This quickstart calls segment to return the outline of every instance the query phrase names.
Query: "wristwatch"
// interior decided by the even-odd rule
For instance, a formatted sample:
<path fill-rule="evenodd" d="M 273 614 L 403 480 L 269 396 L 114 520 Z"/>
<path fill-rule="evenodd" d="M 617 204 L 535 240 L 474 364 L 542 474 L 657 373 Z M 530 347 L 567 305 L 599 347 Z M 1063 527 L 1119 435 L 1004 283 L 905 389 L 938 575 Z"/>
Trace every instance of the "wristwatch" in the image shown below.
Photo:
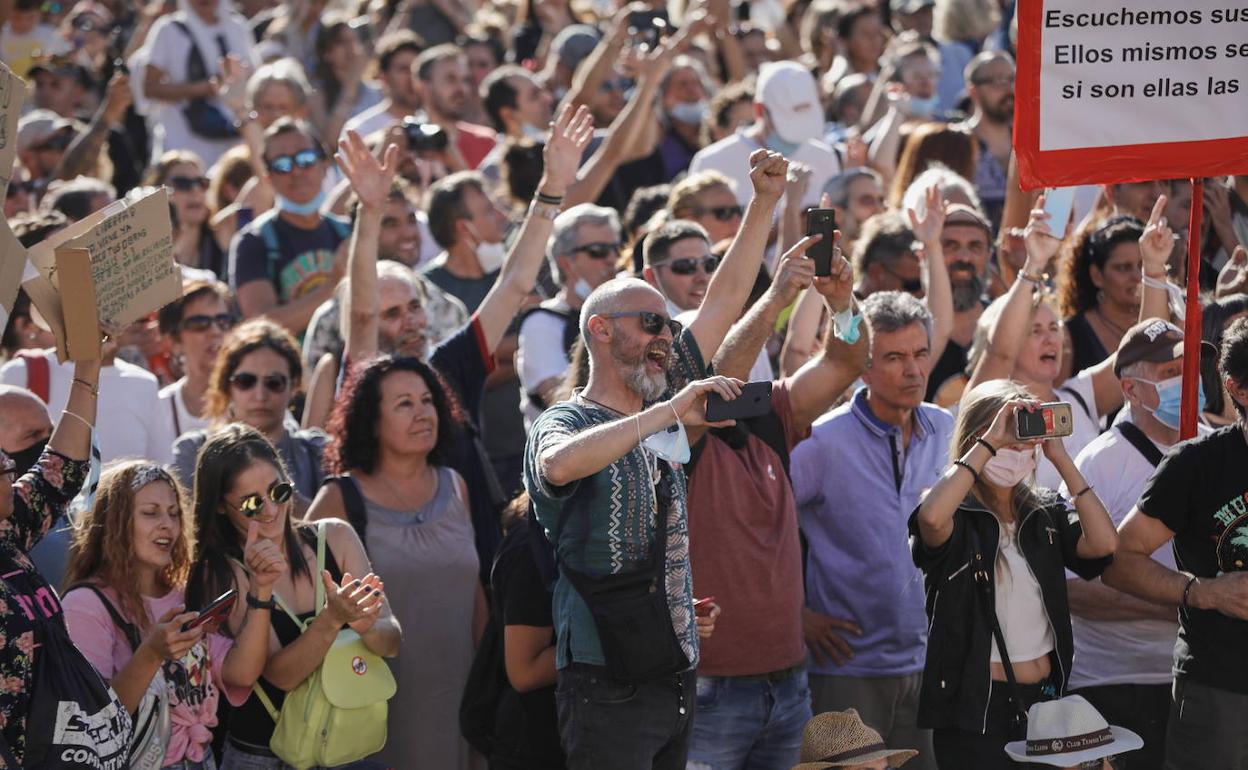
<path fill-rule="evenodd" d="M 274 610 L 277 606 L 276 599 L 271 597 L 269 600 L 265 601 L 260 600 L 249 592 L 246 595 L 246 603 L 248 607 L 258 609 Z"/>

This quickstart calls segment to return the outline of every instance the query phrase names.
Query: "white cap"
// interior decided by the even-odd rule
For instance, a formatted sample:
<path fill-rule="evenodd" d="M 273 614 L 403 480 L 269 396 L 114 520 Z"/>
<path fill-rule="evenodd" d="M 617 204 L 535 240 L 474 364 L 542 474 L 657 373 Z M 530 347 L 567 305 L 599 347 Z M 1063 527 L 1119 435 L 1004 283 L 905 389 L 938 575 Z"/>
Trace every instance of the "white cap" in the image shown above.
<path fill-rule="evenodd" d="M 764 63 L 760 68 L 756 89 L 756 101 L 764 105 L 767 110 L 774 129 L 785 141 L 799 143 L 822 137 L 824 128 L 824 114 L 815 79 L 807 69 L 794 61 Z"/>

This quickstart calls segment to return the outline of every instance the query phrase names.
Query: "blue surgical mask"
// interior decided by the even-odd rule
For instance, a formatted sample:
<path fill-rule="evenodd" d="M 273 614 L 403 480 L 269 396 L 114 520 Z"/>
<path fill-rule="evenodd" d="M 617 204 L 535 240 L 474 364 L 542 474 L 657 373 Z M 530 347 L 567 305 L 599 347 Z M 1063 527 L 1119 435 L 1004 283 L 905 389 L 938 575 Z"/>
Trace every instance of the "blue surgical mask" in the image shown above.
<path fill-rule="evenodd" d="M 1158 406 L 1152 409 L 1144 408 L 1152 413 L 1155 418 L 1161 423 L 1172 430 L 1178 430 L 1180 426 L 1182 391 L 1182 375 L 1157 382 L 1135 377 L 1138 381 L 1153 385 L 1158 395 L 1159 401 Z M 1197 389 L 1198 397 L 1198 413 L 1205 411 L 1206 401 L 1203 383 L 1198 383 Z"/>
<path fill-rule="evenodd" d="M 547 130 L 526 122 L 522 125 L 521 129 L 524 136 L 538 142 L 544 142 L 547 137 Z"/>
<path fill-rule="evenodd" d="M 790 142 L 784 139 L 777 133 L 773 132 L 766 137 L 765 144 L 767 148 L 782 155 L 787 159 L 791 160 L 803 143 L 800 142 L 796 143 Z"/>
<path fill-rule="evenodd" d="M 303 204 L 296 203 L 280 195 L 276 195 L 276 204 L 279 210 L 296 215 L 303 216 L 308 216 L 319 212 L 327 196 L 326 192 L 323 188 L 314 198 L 308 202 Z"/>
<path fill-rule="evenodd" d="M 931 117 L 936 113 L 939 103 L 939 96 L 935 95 L 926 98 L 910 97 L 910 110 L 913 115 L 924 117 Z"/>
<path fill-rule="evenodd" d="M 583 278 L 578 278 L 572 287 L 575 294 L 583 301 L 592 293 L 592 286 Z"/>
<path fill-rule="evenodd" d="M 695 102 L 676 102 L 669 110 L 670 117 L 674 120 L 687 125 L 700 125 L 709 108 L 705 99 Z"/>

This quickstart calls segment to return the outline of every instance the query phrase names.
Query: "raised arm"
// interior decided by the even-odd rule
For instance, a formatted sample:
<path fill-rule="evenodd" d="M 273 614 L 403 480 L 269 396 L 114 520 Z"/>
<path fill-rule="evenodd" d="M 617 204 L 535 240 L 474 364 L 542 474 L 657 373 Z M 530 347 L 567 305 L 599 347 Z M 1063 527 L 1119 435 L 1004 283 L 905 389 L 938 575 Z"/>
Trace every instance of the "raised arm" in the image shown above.
<path fill-rule="evenodd" d="M 359 134 L 351 130 L 339 143 L 337 158 L 339 167 L 360 200 L 348 253 L 348 288 L 346 306 L 341 309 L 346 326 L 344 356 L 349 361 L 363 361 L 377 353 L 380 303 L 377 275 L 378 244 L 383 210 L 397 171 L 399 148 L 391 143 L 384 149 L 384 162 L 379 162 L 370 152 Z"/>
<path fill-rule="evenodd" d="M 919 218 L 915 209 L 909 209 L 907 213 L 911 227 L 924 249 L 924 275 L 927 284 L 925 302 L 933 318 L 931 361 L 939 360 L 946 346 L 953 327 L 954 315 L 951 285 L 941 243 L 941 238 L 945 220 L 944 200 L 938 185 L 932 184 L 925 193 L 924 217 Z"/>
<path fill-rule="evenodd" d="M 534 286 L 544 259 L 547 241 L 553 229 L 553 219 L 535 211 L 531 205 L 509 251 L 498 279 L 476 311 L 476 317 L 483 332 L 487 349 L 492 353 L 502 339 L 507 328 Z M 563 199 L 570 183 L 575 177 L 582 153 L 593 135 L 593 122 L 588 108 L 583 106 L 575 110 L 566 104 L 559 112 L 544 149 L 544 171 L 537 190 L 547 196 Z"/>
<path fill-rule="evenodd" d="M 785 341 L 782 348 L 780 369 L 782 376 L 789 376 L 795 373 L 815 355 L 825 304 L 817 292 L 806 290 L 797 302 L 789 318 Z"/>
<path fill-rule="evenodd" d="M 723 261 L 712 277 L 702 304 L 690 326 L 704 357 L 704 363 L 710 363 L 732 324 L 736 322 L 757 276 L 763 258 L 775 208 L 785 188 L 788 164 L 784 157 L 772 151 L 759 149 L 750 156 L 750 176 L 754 194 L 747 208 L 742 222 Z"/>
<path fill-rule="evenodd" d="M 1163 194 L 1156 201 L 1145 229 L 1139 240 L 1143 263 L 1143 275 L 1142 294 L 1139 321 L 1151 318 L 1170 320 L 1168 277 L 1169 258 L 1174 244 L 1174 235 L 1163 214 L 1168 198 Z"/>
<path fill-rule="evenodd" d="M 1007 299 L 995 325 L 989 333 L 988 347 L 968 382 L 965 392 L 969 392 L 979 383 L 994 379 L 1010 378 L 1018 355 L 1028 334 L 1028 322 L 1032 315 L 1032 294 L 1040 280 L 1040 273 L 1057 252 L 1060 241 L 1052 232 L 1047 222 L 1049 215 L 1043 210 L 1044 200 L 1042 195 L 1031 215 L 1031 220 L 1026 231 L 1027 259 L 1024 268 L 1006 294 Z"/>
<path fill-rule="evenodd" d="M 637 3 L 625 6 L 616 11 L 603 38 L 580 65 L 576 69 L 568 92 L 561 105 L 574 107 L 588 106 L 615 65 L 628 38 L 628 17 L 634 11 L 648 9 L 644 4 Z"/>
<path fill-rule="evenodd" d="M 133 99 L 128 75 L 118 72 L 108 83 L 104 100 L 90 122 L 87 131 L 78 135 L 69 146 L 52 175 L 53 179 L 72 179 L 80 175 L 90 175 L 94 169 L 107 141 L 111 127 L 122 121 Z"/>

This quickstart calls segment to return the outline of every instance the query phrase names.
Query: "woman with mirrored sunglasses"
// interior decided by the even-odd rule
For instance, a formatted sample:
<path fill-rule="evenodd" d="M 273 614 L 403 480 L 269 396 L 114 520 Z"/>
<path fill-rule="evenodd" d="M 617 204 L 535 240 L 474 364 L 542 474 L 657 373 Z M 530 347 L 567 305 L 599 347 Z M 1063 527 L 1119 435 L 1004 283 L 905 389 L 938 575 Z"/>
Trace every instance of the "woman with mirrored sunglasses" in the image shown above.
<path fill-rule="evenodd" d="M 231 309 L 232 297 L 227 286 L 221 282 L 193 280 L 184 283 L 182 296 L 159 311 L 158 318 L 160 332 L 170 341 L 175 363 L 174 370 L 183 376 L 160 391 L 162 416 L 169 424 L 169 434 L 176 438 L 187 432 L 207 428 L 210 422 L 206 412 L 206 397 L 212 371 L 226 335 L 235 324 L 235 317 Z"/>
<path fill-rule="evenodd" d="M 196 541 L 187 591 L 187 606 L 200 608 L 227 590 L 236 589 L 240 597 L 222 633 L 237 636 L 249 611 L 268 610 L 270 626 L 269 656 L 258 684 L 279 711 L 286 693 L 298 686 L 321 664 L 340 630 L 347 627 L 357 632 L 371 651 L 386 658 L 399 652 L 402 632 L 389 610 L 382 580 L 376 575 L 360 540 L 350 525 L 339 520 L 324 521 L 326 549 L 324 571 L 317 575 L 317 525 L 304 522 L 294 511 L 295 494 L 286 465 L 276 449 L 256 429 L 237 423 L 222 427 L 204 443 L 195 467 L 194 510 Z M 275 724 L 255 692 L 230 714 L 221 767 L 251 770 L 288 770 L 269 748 Z M 269 543 L 289 566 L 265 593 L 260 575 L 243 566 L 243 555 L 250 544 L 257 541 Z M 277 598 L 302 622 L 312 621 L 302 633 L 288 613 L 276 605 Z M 318 615 L 315 607 L 317 582 L 323 585 L 326 602 Z"/>
<path fill-rule="evenodd" d="M 148 173 L 145 183 L 154 186 L 163 186 L 168 189 L 175 222 L 173 250 L 179 264 L 213 273 L 215 277 L 226 279 L 226 255 L 217 242 L 209 226 L 210 212 L 207 197 L 209 179 L 204 174 L 202 161 L 193 152 L 172 150 L 164 153 Z"/>
<path fill-rule="evenodd" d="M 296 506 L 302 513 L 322 482 L 321 455 L 327 437 L 319 430 L 300 430 L 289 410 L 291 402 L 300 388 L 302 361 L 297 343 L 283 328 L 265 319 L 254 319 L 236 327 L 226 336 L 216 357 L 205 394 L 203 415 L 209 422 L 209 428 L 185 433 L 174 444 L 174 463 L 179 480 L 189 486 L 198 449 L 207 441 L 211 429 L 232 421 L 241 422 L 257 430 L 273 444 L 291 472 L 290 479 L 296 490 Z"/>

